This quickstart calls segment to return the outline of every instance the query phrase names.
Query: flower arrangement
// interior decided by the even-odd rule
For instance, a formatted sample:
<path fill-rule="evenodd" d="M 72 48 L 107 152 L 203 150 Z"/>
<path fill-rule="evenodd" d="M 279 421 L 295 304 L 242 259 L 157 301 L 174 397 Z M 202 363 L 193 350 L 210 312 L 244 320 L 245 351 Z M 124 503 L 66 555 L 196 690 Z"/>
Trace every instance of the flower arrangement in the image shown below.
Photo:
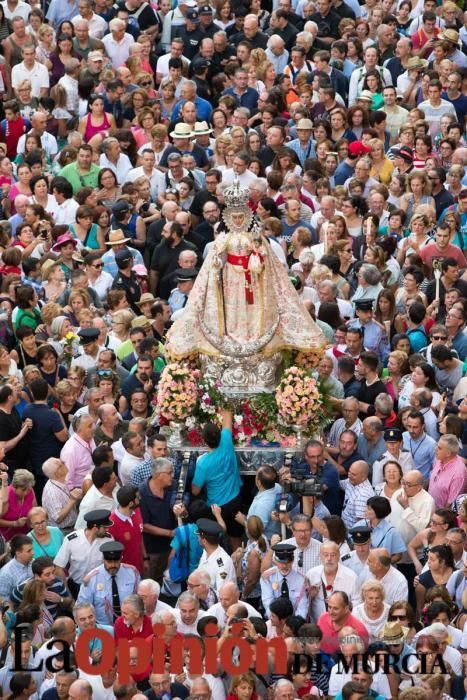
<path fill-rule="evenodd" d="M 312 423 L 321 407 L 322 404 L 320 392 L 316 381 L 301 368 L 294 366 L 285 370 L 275 395 L 280 419 L 287 425 L 297 425 L 305 427 Z"/>
<path fill-rule="evenodd" d="M 61 343 L 63 346 L 63 353 L 61 359 L 70 368 L 72 360 L 77 353 L 77 348 L 78 336 L 71 331 L 69 331 L 61 341 Z"/>
<path fill-rule="evenodd" d="M 316 368 L 319 364 L 324 355 L 324 348 L 311 348 L 306 351 L 300 351 L 295 354 L 294 361 L 294 365 L 298 367 L 307 371 L 310 371 Z"/>
<path fill-rule="evenodd" d="M 198 403 L 196 411 L 196 415 L 201 423 L 209 421 L 220 425 L 221 421 L 219 411 L 228 406 L 225 395 L 221 391 L 221 381 L 206 375 L 198 385 Z"/>
<path fill-rule="evenodd" d="M 183 421 L 192 414 L 196 406 L 198 398 L 197 386 L 196 381 L 200 376 L 195 376 L 197 371 L 193 371 L 187 366 L 183 364 L 171 363 L 164 368 L 159 382 L 157 398 L 157 410 L 158 416 L 166 421 L 174 421 L 179 422 Z"/>

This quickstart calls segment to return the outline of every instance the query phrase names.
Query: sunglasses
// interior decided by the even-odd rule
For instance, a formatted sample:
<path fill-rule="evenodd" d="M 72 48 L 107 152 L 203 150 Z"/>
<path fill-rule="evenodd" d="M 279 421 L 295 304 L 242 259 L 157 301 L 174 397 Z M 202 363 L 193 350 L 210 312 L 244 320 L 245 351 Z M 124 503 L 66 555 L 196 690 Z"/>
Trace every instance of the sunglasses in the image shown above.
<path fill-rule="evenodd" d="M 432 335 L 432 340 L 441 340 L 445 341 L 447 340 L 447 336 L 438 336 L 434 335 L 433 337 Z"/>
<path fill-rule="evenodd" d="M 102 269 L 103 267 L 103 263 L 98 263 L 93 265 L 93 267 L 96 269 Z"/>
<path fill-rule="evenodd" d="M 113 373 L 113 371 L 109 369 L 99 369 L 101 370 L 97 370 L 97 373 L 98 377 L 103 378 L 107 378 L 112 377 Z"/>
<path fill-rule="evenodd" d="M 149 87 L 153 84 L 150 81 L 148 82 L 142 82 L 139 84 L 143 87 Z"/>
<path fill-rule="evenodd" d="M 390 620 L 390 621 L 403 620 L 407 619 L 407 615 L 391 615 Z"/>

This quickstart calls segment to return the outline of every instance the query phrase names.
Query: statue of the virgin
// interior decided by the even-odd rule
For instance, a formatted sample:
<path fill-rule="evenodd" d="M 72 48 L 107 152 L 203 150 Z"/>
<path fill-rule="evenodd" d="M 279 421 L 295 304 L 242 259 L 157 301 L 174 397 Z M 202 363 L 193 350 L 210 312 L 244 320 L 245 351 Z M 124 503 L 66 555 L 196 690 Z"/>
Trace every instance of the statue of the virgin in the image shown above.
<path fill-rule="evenodd" d="M 218 235 L 198 275 L 182 315 L 177 319 L 169 333 L 166 347 L 172 359 L 180 359 L 197 353 L 209 365 L 211 373 L 221 376 L 225 369 L 230 370 L 230 376 L 237 375 L 237 385 L 250 385 L 251 392 L 256 390 L 250 383 L 255 383 L 258 391 L 274 387 L 276 370 L 280 364 L 280 352 L 284 350 L 304 351 L 325 346 L 324 335 L 303 306 L 282 265 L 262 233 L 261 226 L 247 204 L 249 192 L 236 181 L 223 192 L 226 206 L 223 213 L 224 231 Z M 270 369 L 261 378 L 261 367 Z"/>

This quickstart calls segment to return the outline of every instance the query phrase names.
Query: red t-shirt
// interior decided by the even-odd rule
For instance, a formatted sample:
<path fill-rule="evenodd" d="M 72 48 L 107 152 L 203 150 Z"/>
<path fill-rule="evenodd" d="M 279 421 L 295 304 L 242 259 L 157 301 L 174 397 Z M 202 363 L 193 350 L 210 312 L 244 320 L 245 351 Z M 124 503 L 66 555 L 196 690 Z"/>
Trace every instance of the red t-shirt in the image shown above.
<path fill-rule="evenodd" d="M 461 251 L 457 246 L 450 243 L 448 245 L 445 249 L 440 250 L 435 242 L 433 242 L 422 248 L 420 252 L 420 256 L 425 264 L 432 268 L 432 262 L 437 259 L 441 261 L 449 257 L 455 259 L 462 270 L 466 266 L 466 259 Z"/>
<path fill-rule="evenodd" d="M 152 623 L 149 616 L 145 615 L 143 619 L 143 625 L 139 630 L 135 630 L 126 624 L 123 617 L 119 616 L 116 620 L 114 626 L 114 636 L 115 640 L 124 639 L 131 640 L 137 638 L 143 638 L 145 639 L 152 634 Z"/>
<path fill-rule="evenodd" d="M 142 530 L 143 526 L 141 513 L 139 507 L 131 517 L 131 520 L 127 518 L 123 519 L 118 515 L 116 511 L 112 513 L 110 517 L 113 523 L 109 530 L 114 539 L 124 545 L 122 561 L 133 566 L 142 574 L 143 568 Z"/>
<path fill-rule="evenodd" d="M 349 613 L 342 624 L 338 629 L 335 628 L 327 612 L 324 612 L 317 621 L 317 624 L 322 631 L 323 635 L 323 639 L 320 648 L 321 651 L 328 654 L 333 654 L 339 650 L 338 633 L 342 627 L 352 627 L 356 632 L 364 641 L 367 646 L 368 643 L 369 635 L 368 631 L 361 621 L 356 618 Z"/>

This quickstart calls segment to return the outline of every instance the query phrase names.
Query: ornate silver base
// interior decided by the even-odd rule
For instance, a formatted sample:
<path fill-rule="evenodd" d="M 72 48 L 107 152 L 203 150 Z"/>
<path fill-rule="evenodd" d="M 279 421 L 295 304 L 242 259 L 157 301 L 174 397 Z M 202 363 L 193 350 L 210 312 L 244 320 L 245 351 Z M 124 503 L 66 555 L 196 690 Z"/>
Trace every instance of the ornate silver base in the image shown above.
<path fill-rule="evenodd" d="M 167 442 L 168 447 L 174 449 L 179 449 L 183 446 L 184 442 L 184 438 L 185 422 L 171 421 L 169 425 L 170 432 Z"/>
<path fill-rule="evenodd" d="M 204 375 L 212 377 L 221 382 L 221 391 L 227 396 L 235 398 L 246 398 L 264 392 L 272 393 L 276 388 L 278 383 L 282 358 L 280 352 L 268 357 L 261 354 L 256 354 L 245 357 L 220 356 L 214 357 L 200 354 L 201 370 Z"/>

